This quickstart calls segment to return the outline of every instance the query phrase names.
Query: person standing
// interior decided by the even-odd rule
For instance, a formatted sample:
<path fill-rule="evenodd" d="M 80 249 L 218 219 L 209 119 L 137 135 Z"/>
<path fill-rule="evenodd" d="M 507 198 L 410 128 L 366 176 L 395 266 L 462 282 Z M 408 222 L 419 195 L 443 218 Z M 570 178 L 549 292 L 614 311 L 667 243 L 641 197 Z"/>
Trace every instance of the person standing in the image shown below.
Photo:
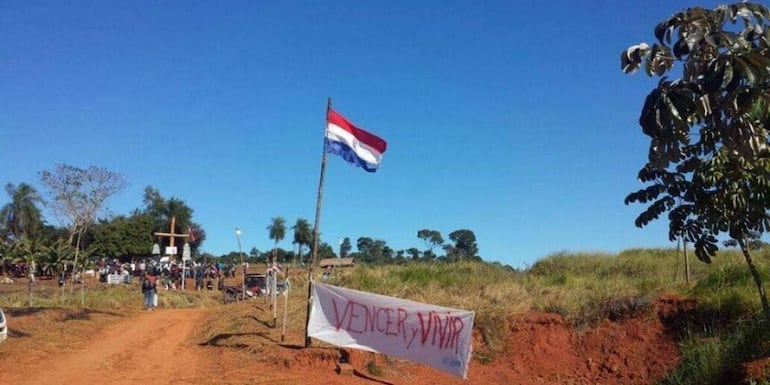
<path fill-rule="evenodd" d="M 274 282 L 275 278 L 273 265 L 268 265 L 267 270 L 266 268 L 267 286 L 267 295 L 272 298 Z"/>
<path fill-rule="evenodd" d="M 155 298 L 157 290 L 155 277 L 150 275 L 149 273 L 146 273 L 142 282 L 142 292 L 144 296 L 145 304 L 147 310 L 152 311 L 155 306 Z"/>
<path fill-rule="evenodd" d="M 195 282 L 196 290 L 199 291 L 203 288 L 203 271 L 202 266 L 199 265 L 195 267 Z"/>

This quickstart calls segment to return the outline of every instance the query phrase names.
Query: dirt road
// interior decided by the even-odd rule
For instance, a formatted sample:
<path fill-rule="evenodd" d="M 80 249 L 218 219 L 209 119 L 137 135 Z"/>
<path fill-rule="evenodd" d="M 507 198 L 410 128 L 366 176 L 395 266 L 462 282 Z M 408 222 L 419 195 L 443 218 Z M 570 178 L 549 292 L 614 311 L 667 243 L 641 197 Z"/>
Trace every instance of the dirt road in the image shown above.
<path fill-rule="evenodd" d="M 161 383 L 170 384 L 207 383 L 202 378 L 210 376 L 209 360 L 203 359 L 207 352 L 188 337 L 204 311 L 195 309 L 169 310 L 163 309 L 145 313 L 119 321 L 96 333 L 83 348 L 61 354 L 55 357 L 22 367 L 11 373 L 3 373 L 0 383 L 38 385 L 60 384 L 65 385 L 100 384 L 128 385 Z"/>
<path fill-rule="evenodd" d="M 272 385 L 307 384 L 340 385 L 381 384 L 410 385 L 513 384 L 532 385 L 550 383 L 579 385 L 600 383 L 644 385 L 654 383 L 675 367 L 678 360 L 677 342 L 659 317 L 676 313 L 678 300 L 661 297 L 652 311 L 643 316 L 616 321 L 605 320 L 578 332 L 570 322 L 555 314 L 528 313 L 513 315 L 506 321 L 503 350 L 493 359 L 483 363 L 472 359 L 467 381 L 437 371 L 429 367 L 356 350 L 346 351 L 355 375 L 336 374 L 337 350 L 326 347 L 300 349 L 290 344 L 279 344 L 280 329 L 270 327 L 271 313 L 253 303 L 239 303 L 206 309 L 159 309 L 154 312 L 20 308 L 10 313 L 9 339 L 0 346 L 0 385 L 79 385 L 102 384 L 133 385 L 141 384 L 206 385 Z M 233 322 L 242 326 L 208 329 L 213 322 Z M 296 333 L 287 335 L 287 341 L 303 341 Z M 476 341 L 479 351 L 483 352 L 483 337 Z"/>

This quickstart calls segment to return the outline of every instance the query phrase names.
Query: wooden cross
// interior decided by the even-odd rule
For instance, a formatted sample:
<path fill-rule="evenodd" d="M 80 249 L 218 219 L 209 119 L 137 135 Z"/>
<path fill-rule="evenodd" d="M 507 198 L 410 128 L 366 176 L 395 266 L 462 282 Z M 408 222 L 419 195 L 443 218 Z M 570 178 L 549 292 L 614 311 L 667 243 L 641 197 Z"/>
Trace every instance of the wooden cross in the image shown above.
<path fill-rule="evenodd" d="M 190 234 L 178 234 L 174 233 L 175 223 L 175 216 L 172 216 L 171 219 L 170 229 L 169 233 L 165 233 L 159 232 L 154 233 L 155 236 L 168 237 L 169 239 L 169 247 L 174 248 L 174 242 L 176 237 L 184 238 L 188 238 Z M 174 255 L 169 255 L 170 261 L 174 259 Z"/>

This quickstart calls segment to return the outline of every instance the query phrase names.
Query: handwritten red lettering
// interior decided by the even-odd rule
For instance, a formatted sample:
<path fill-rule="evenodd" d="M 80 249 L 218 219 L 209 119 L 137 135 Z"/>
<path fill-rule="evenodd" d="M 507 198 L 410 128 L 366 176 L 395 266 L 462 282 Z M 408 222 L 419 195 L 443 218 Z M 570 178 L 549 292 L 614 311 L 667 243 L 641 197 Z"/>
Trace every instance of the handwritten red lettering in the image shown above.
<path fill-rule="evenodd" d="M 420 324 L 419 333 L 420 331 L 420 341 L 423 346 L 427 344 L 438 347 L 440 349 L 453 350 L 457 352 L 459 348 L 459 342 L 460 334 L 464 327 L 463 321 L 460 317 L 453 316 L 450 311 L 445 314 L 439 314 L 432 311 L 425 315 L 419 312 L 417 313 Z M 412 339 L 409 343 L 409 347 L 416 336 L 417 329 L 415 329 Z"/>
<path fill-rule="evenodd" d="M 391 326 L 394 322 L 391 318 L 391 313 L 395 310 L 387 308 L 389 309 L 386 309 L 386 319 L 387 317 L 386 323 L 385 334 L 388 335 L 396 336 L 399 334 L 395 331 L 393 331 Z"/>
<path fill-rule="evenodd" d="M 402 308 L 381 307 L 374 305 L 367 305 L 354 301 L 348 301 L 344 304 L 338 303 L 338 299 L 331 298 L 334 312 L 334 325 L 337 330 L 343 329 L 351 333 L 361 334 L 374 333 L 389 336 L 400 337 L 408 350 L 416 340 L 423 346 L 429 345 L 442 350 L 459 352 L 461 334 L 465 328 L 463 319 L 454 315 L 450 312 L 440 313 L 435 311 L 411 313 Z M 420 325 L 415 325 L 418 320 Z"/>
<path fill-rule="evenodd" d="M 460 334 L 464 327 L 464 323 L 462 319 L 459 317 L 455 317 L 453 322 L 454 328 L 454 333 L 452 339 L 452 344 L 457 355 L 459 347 L 459 342 Z"/>
<path fill-rule="evenodd" d="M 365 305 L 360 304 L 360 306 L 364 307 L 366 312 L 366 317 L 365 321 L 364 330 L 369 331 L 374 331 L 375 329 L 376 324 L 377 320 L 376 318 L 376 314 L 374 311 L 370 311 L 369 307 Z"/>
<path fill-rule="evenodd" d="M 378 321 L 377 324 L 377 331 L 379 331 L 381 333 L 385 333 L 386 331 L 386 329 L 382 327 L 380 327 L 380 320 L 384 318 L 379 314 L 382 312 L 387 312 L 388 309 L 384 308 L 378 308 L 376 312 L 376 316 Z"/>
<path fill-rule="evenodd" d="M 335 316 L 335 326 L 337 331 L 339 331 L 341 327 L 343 320 L 344 322 L 345 317 L 349 310 L 351 305 L 349 301 L 346 305 L 345 309 L 342 315 L 342 318 L 340 318 L 336 301 L 332 297 L 332 303 L 334 308 Z"/>
<path fill-rule="evenodd" d="M 412 331 L 412 337 L 406 347 L 408 349 L 410 348 L 417 335 L 419 331 L 419 329 L 417 328 L 413 328 Z"/>
<path fill-rule="evenodd" d="M 420 322 L 421 334 L 421 345 L 425 345 L 426 342 L 430 333 L 433 317 L 433 312 L 431 311 L 427 316 L 427 326 L 425 323 L 422 313 L 418 312 L 417 314 Z"/>
<path fill-rule="evenodd" d="M 436 346 L 436 338 L 438 334 L 439 340 L 439 345 L 438 343 L 439 348 L 442 348 L 446 333 L 446 326 L 442 326 L 442 321 L 441 317 L 437 314 L 432 312 L 433 318 L 435 325 L 433 329 L 433 334 L 432 345 Z"/>
<path fill-rule="evenodd" d="M 404 324 L 407 318 L 407 312 L 403 309 L 398 307 L 397 312 L 397 331 L 401 333 L 402 333 L 403 339 L 404 340 L 406 340 L 406 330 Z"/>
<path fill-rule="evenodd" d="M 361 334 L 364 332 L 366 324 L 364 328 L 358 329 L 353 329 L 353 320 L 361 316 L 353 311 L 358 307 L 362 307 L 366 310 L 365 306 L 349 300 L 350 309 L 347 328 L 346 330 L 356 333 Z"/>

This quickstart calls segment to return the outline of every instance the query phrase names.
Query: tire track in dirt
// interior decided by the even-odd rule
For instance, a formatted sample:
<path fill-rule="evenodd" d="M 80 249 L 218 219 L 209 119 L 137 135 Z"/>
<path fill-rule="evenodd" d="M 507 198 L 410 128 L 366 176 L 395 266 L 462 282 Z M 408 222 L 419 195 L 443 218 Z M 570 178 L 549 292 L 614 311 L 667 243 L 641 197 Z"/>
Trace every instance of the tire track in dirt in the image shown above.
<path fill-rule="evenodd" d="M 78 385 L 94 383 L 121 385 L 152 384 L 187 384 L 196 383 L 208 376 L 207 371 L 210 361 L 205 359 L 207 352 L 190 339 L 191 333 L 206 311 L 198 309 L 168 310 L 157 309 L 115 323 L 96 333 L 84 348 L 54 356 L 37 365 L 21 368 L 22 372 L 14 373 L 13 384 L 36 385 Z"/>

